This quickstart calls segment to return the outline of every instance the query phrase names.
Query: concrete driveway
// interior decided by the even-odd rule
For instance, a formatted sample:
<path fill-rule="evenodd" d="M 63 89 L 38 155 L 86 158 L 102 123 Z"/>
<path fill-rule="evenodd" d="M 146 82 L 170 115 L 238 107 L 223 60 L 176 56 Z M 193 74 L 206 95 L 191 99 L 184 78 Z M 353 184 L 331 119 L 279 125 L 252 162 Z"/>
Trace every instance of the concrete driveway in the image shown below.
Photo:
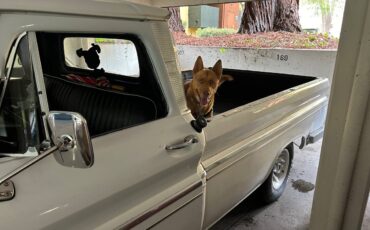
<path fill-rule="evenodd" d="M 258 230 L 272 230 L 293 229 L 304 230 L 308 229 L 315 185 L 318 166 L 322 141 L 321 140 L 316 143 L 306 146 L 302 151 L 295 147 L 295 153 L 293 163 L 285 192 L 277 202 L 266 206 L 259 203 L 258 197 L 254 194 L 240 204 L 226 216 L 213 226 L 212 230 L 222 230 L 226 229 L 235 230 L 245 230 L 249 229 Z M 365 216 L 362 229 L 370 229 L 370 205 L 368 205 Z"/>

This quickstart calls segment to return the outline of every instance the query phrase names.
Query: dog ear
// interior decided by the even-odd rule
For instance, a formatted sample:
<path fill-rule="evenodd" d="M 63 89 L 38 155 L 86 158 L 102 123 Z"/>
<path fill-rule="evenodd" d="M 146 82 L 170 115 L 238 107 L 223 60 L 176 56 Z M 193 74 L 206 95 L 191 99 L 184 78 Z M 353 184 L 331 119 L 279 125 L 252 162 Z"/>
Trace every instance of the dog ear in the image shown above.
<path fill-rule="evenodd" d="M 218 85 L 219 86 L 226 81 L 233 81 L 234 79 L 232 76 L 228 75 L 222 75 Z"/>
<path fill-rule="evenodd" d="M 212 69 L 213 71 L 214 72 L 215 72 L 218 78 L 221 79 L 222 71 L 222 61 L 220 60 L 218 60 L 215 64 Z"/>
<path fill-rule="evenodd" d="M 198 57 L 194 65 L 193 71 L 193 75 L 200 71 L 204 69 L 203 61 L 202 60 L 201 56 L 198 56 Z"/>

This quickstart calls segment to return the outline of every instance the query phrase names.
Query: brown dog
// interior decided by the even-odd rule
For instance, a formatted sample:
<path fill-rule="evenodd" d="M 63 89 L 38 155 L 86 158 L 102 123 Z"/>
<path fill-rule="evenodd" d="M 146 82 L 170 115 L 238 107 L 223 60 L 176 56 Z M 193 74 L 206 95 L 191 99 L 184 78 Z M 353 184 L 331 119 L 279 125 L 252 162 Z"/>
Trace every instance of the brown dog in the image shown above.
<path fill-rule="evenodd" d="M 216 92 L 218 88 L 223 82 L 227 81 L 231 81 L 234 79 L 231 76 L 222 74 L 222 63 L 219 59 L 211 69 L 204 69 L 202 58 L 199 56 L 196 61 L 193 69 L 192 80 L 185 83 L 185 91 L 187 103 L 188 108 L 191 110 L 193 116 L 197 118 L 197 117 L 202 116 L 209 118 L 213 116 L 213 108 L 215 97 Z"/>

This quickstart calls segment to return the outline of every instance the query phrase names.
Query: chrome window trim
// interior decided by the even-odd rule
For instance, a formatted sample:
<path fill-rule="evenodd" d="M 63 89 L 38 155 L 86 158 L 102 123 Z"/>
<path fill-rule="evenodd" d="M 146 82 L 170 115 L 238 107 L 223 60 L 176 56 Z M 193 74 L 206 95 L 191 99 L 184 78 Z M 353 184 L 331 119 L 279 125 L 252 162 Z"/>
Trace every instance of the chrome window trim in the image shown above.
<path fill-rule="evenodd" d="M 40 76 L 38 71 L 42 73 L 42 69 L 40 71 L 41 66 L 38 50 L 37 42 L 36 37 L 34 32 L 29 32 L 25 31 L 18 35 L 9 52 L 8 58 L 3 68 L 5 73 L 6 68 L 9 64 L 10 68 L 6 72 L 5 77 L 0 76 L 0 81 L 5 81 L 4 85 L 1 92 L 0 99 L 0 110 L 4 98 L 10 76 L 15 60 L 20 41 L 28 34 L 28 46 L 30 57 L 31 70 L 33 71 L 33 75 L 36 84 L 37 92 L 40 92 L 41 85 L 45 87 L 40 81 L 42 80 L 36 76 Z M 39 155 L 39 153 L 34 146 L 30 146 L 25 153 L 7 153 L 1 154 L 1 156 L 16 157 L 16 158 L 31 157 L 35 157 Z M 46 111 L 45 108 L 45 101 L 42 97 L 44 96 L 46 99 L 46 94 L 41 95 L 38 93 L 39 97 L 39 101 L 41 108 L 42 112 L 49 111 L 49 109 L 46 100 Z M 49 133 L 49 129 L 48 131 L 45 114 L 43 117 L 43 121 L 45 129 L 46 139 L 50 141 Z M 38 62 L 34 61 L 38 59 Z M 39 63 L 39 66 L 35 65 Z M 45 92 L 45 90 L 42 91 Z"/>
<path fill-rule="evenodd" d="M 17 37 L 15 42 L 9 52 L 7 61 L 6 62 L 4 67 L 3 68 L 4 72 L 3 70 L 4 74 L 6 70 L 6 67 L 10 61 L 12 63 L 11 66 L 12 67 L 14 63 L 16 55 L 16 51 L 22 38 L 26 36 L 27 34 L 27 32 L 23 32 Z M 0 110 L 1 108 L 2 102 L 5 95 L 5 93 L 8 83 L 10 75 L 12 68 L 9 68 L 6 73 L 4 79 L 3 76 L 0 80 L 3 81 L 5 81 L 0 97 Z"/>
<path fill-rule="evenodd" d="M 45 135 L 46 140 L 50 140 L 50 134 L 48 128 L 47 118 L 47 114 L 49 114 L 49 109 L 45 85 L 43 77 L 43 72 L 41 62 L 38 45 L 37 41 L 36 32 L 33 32 L 33 31 L 28 33 L 28 40 L 31 59 L 32 68 L 36 85 L 38 95 L 39 99 L 39 102 L 42 113 L 43 127 L 44 127 Z"/>

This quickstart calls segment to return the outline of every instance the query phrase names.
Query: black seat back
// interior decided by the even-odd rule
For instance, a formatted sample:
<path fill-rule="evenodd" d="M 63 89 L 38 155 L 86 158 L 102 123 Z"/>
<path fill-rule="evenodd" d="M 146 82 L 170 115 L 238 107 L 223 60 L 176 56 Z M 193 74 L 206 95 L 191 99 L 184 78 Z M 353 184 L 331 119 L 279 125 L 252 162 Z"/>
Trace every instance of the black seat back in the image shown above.
<path fill-rule="evenodd" d="M 87 121 L 89 129 L 90 135 L 94 136 L 144 123 L 153 120 L 157 119 L 157 111 L 154 102 L 148 98 L 136 95 L 122 93 L 110 91 L 86 85 L 82 85 L 58 78 L 50 76 L 45 76 L 45 82 L 49 107 L 50 110 L 59 111 L 68 111 L 80 113 Z"/>

